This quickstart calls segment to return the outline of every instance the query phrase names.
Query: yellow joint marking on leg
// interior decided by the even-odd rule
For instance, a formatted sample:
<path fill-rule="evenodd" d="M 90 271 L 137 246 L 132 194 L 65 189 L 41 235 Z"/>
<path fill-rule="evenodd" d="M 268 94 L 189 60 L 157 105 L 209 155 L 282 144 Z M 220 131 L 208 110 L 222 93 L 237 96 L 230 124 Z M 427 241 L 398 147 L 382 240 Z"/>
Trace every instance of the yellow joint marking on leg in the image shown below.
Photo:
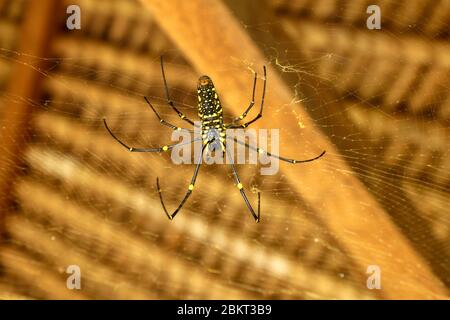
<path fill-rule="evenodd" d="M 188 188 L 191 192 L 194 188 L 194 185 L 192 184 L 190 184 Z"/>
<path fill-rule="evenodd" d="M 184 119 L 186 117 L 184 116 L 186 115 L 182 114 L 180 115 L 181 119 Z"/>
<path fill-rule="evenodd" d="M 160 123 L 163 123 L 165 121 L 162 119 L 160 119 Z"/>
<path fill-rule="evenodd" d="M 178 127 L 176 130 L 179 131 L 183 128 Z"/>
<path fill-rule="evenodd" d="M 264 152 L 264 150 L 260 148 L 257 149 L 258 153 L 263 154 Z"/>
<path fill-rule="evenodd" d="M 242 114 L 240 117 L 239 115 L 239 119 L 243 119 L 244 117 Z"/>
<path fill-rule="evenodd" d="M 163 146 L 162 149 L 163 151 L 167 151 L 168 150 L 168 146 L 166 145 L 167 146 Z"/>
<path fill-rule="evenodd" d="M 243 187 L 242 183 L 238 183 L 237 186 L 237 187 L 240 191 Z"/>
<path fill-rule="evenodd" d="M 295 164 L 295 163 L 298 161 L 294 160 L 291 162 Z"/>
<path fill-rule="evenodd" d="M 208 142 L 208 140 L 204 140 L 203 144 L 207 144 Z"/>

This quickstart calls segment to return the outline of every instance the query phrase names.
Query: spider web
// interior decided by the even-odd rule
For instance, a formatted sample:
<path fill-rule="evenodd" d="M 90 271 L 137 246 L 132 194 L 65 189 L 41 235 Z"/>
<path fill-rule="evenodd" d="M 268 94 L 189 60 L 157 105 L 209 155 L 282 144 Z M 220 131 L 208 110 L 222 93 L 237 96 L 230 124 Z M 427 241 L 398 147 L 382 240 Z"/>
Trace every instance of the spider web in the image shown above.
<path fill-rule="evenodd" d="M 155 184 L 156 177 L 160 177 L 162 190 L 170 211 L 181 201 L 194 170 L 193 165 L 174 165 L 167 154 L 133 154 L 118 145 L 105 131 L 102 122 L 105 117 L 111 129 L 121 140 L 134 147 L 158 147 L 170 143 L 171 130 L 160 125 L 142 97 L 146 95 L 166 121 L 187 127 L 166 103 L 158 61 L 162 53 L 166 58 L 166 71 L 171 96 L 178 108 L 192 119 L 196 119 L 197 96 L 195 88 L 198 74 L 153 22 L 133 1 L 97 2 L 108 13 L 100 14 L 86 0 L 81 6 L 89 24 L 79 32 L 60 31 L 53 42 L 52 58 L 35 57 L 37 65 L 27 65 L 43 75 L 43 99 L 37 100 L 0 93 L 0 104 L 5 112 L 9 101 L 26 100 L 36 111 L 29 128 L 31 133 L 17 169 L 20 174 L 14 184 L 14 214 L 6 222 L 7 239 L 2 257 L 2 286 L 13 292 L 32 297 L 51 297 L 50 289 L 66 284 L 53 279 L 65 279 L 64 268 L 70 264 L 81 265 L 87 288 L 81 292 L 88 297 L 187 298 L 235 297 L 240 298 L 319 298 L 378 297 L 378 293 L 367 291 L 365 270 L 359 270 L 337 239 L 286 179 L 284 164 L 276 176 L 260 176 L 259 166 L 237 165 L 238 171 L 254 208 L 259 190 L 262 196 L 262 227 L 257 229 L 234 183 L 231 169 L 220 165 L 202 165 L 193 194 L 175 220 L 169 224 L 160 205 Z M 281 4 L 275 4 L 274 16 L 253 21 L 230 2 L 248 33 L 255 39 L 270 63 L 292 89 L 292 104 L 280 106 L 272 105 L 264 110 L 264 117 L 283 117 L 305 107 L 313 119 L 314 128 L 307 128 L 299 115 L 297 128 L 280 128 L 281 138 L 301 146 L 311 142 L 297 140 L 301 130 L 318 130 L 328 136 L 366 188 L 381 204 L 442 281 L 450 286 L 450 213 L 448 209 L 449 175 L 448 117 L 439 110 L 448 108 L 449 76 L 438 83 L 439 91 L 422 89 L 433 79 L 429 75 L 435 67 L 432 59 L 411 75 L 415 82 L 409 87 L 408 98 L 395 99 L 395 89 L 385 82 L 391 66 L 382 64 L 384 49 L 390 43 L 449 44 L 445 34 L 434 37 L 419 23 L 403 34 L 388 28 L 372 32 L 381 54 L 374 54 L 370 45 L 372 35 L 363 26 L 345 21 L 346 12 L 337 11 L 332 22 L 314 17 L 311 9 L 298 11 L 307 19 L 301 30 L 310 30 L 312 35 L 296 35 L 298 20 Z M 4 46 L 0 50 L 0 78 L 8 79 L 8 64 L 20 58 L 21 52 Z M 24 275 L 31 270 L 55 270 L 55 275 L 45 275 L 48 287 L 31 281 Z M 245 72 L 251 82 L 255 67 L 235 56 L 237 68 L 228 72 Z M 414 52 L 404 49 L 404 55 L 392 53 L 394 63 L 408 66 L 415 57 Z M 349 47 L 324 40 L 325 47 L 313 41 L 335 35 L 344 42 L 354 37 L 359 40 Z M 259 107 L 262 82 L 259 76 L 254 110 Z M 423 107 L 419 98 L 424 91 L 433 102 Z M 235 117 L 224 105 L 225 122 Z M 44 59 L 49 67 L 43 70 L 36 67 Z M 119 9 L 126 9 L 123 20 L 118 18 Z M 123 295 L 110 289 L 120 285 Z M 65 259 L 52 252 L 67 252 Z M 273 30 L 284 29 L 283 38 Z M 336 189 L 352 187 L 337 183 Z M 317 170 L 305 164 L 302 170 Z M 337 169 L 330 163 L 327 172 Z M 23 263 L 29 257 L 33 264 Z M 10 152 L 1 146 L 1 153 Z"/>

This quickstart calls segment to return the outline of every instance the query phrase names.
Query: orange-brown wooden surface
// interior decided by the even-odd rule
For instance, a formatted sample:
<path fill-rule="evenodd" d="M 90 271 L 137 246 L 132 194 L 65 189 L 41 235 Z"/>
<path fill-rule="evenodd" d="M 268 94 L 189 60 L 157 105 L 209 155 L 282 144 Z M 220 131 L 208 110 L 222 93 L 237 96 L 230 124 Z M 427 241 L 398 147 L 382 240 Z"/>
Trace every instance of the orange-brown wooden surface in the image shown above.
<path fill-rule="evenodd" d="M 17 172 L 21 152 L 28 127 L 28 123 L 33 110 L 31 99 L 35 99 L 39 93 L 39 82 L 42 77 L 41 70 L 44 60 L 40 57 L 45 57 L 48 41 L 52 33 L 56 0 L 30 0 L 27 4 L 26 13 L 21 27 L 18 51 L 21 55 L 15 56 L 10 79 L 4 96 L 9 97 L 1 115 L 2 125 L 0 132 L 0 139 L 3 149 L 8 151 L 0 153 L 0 208 L 6 208 L 10 200 L 10 190 L 12 181 Z M 5 210 L 0 210 L 0 218 L 2 223 L 2 216 Z"/>

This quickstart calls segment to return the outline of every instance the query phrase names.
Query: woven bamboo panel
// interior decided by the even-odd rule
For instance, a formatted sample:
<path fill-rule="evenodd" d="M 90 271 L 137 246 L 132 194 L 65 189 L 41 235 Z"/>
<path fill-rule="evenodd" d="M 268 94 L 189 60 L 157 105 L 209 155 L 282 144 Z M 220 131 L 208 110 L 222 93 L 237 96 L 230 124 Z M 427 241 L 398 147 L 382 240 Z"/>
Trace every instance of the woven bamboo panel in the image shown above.
<path fill-rule="evenodd" d="M 11 70 L 11 65 L 10 60 L 13 56 L 12 52 L 16 47 L 16 43 L 20 21 L 23 9 L 23 1 L 0 1 L 0 84 L 0 116 L 5 107 L 5 102 L 4 91 L 10 76 Z M 0 285 L 0 299 L 27 299 L 27 290 L 25 289 L 20 292 L 17 287 L 18 282 L 15 282 L 12 277 L 6 278 L 1 276 Z M 22 288 L 26 288 L 24 284 Z"/>
<path fill-rule="evenodd" d="M 387 297 L 388 293 L 367 289 L 365 270 L 348 251 L 339 234 L 333 233 L 312 205 L 296 191 L 296 185 L 283 168 L 277 176 L 261 176 L 256 166 L 239 166 L 238 170 L 250 198 L 255 200 L 257 191 L 262 191 L 263 223 L 255 224 L 238 192 L 234 188 L 231 174 L 221 166 L 202 166 L 195 192 L 173 222 L 169 221 L 162 210 L 154 179 L 160 177 L 165 198 L 170 209 L 176 207 L 184 193 L 194 169 L 192 165 L 175 166 L 167 154 L 146 154 L 130 153 L 110 137 L 103 125 L 103 117 L 120 139 L 134 146 L 161 146 L 170 142 L 171 130 L 161 125 L 143 99 L 146 95 L 167 121 L 183 124 L 166 103 L 158 58 L 163 53 L 171 96 L 179 108 L 191 118 L 196 116 L 196 83 L 199 73 L 189 62 L 189 55 L 176 47 L 151 14 L 136 0 L 80 0 L 63 2 L 63 7 L 75 3 L 80 5 L 83 17 L 81 30 L 69 31 L 62 25 L 52 40 L 49 56 L 53 58 L 43 77 L 41 99 L 29 102 L 35 107 L 26 143 L 21 150 L 20 174 L 11 182 L 13 202 L 5 216 L 5 238 L 0 247 L 0 298 L 55 299 L 374 299 Z M 447 129 L 424 126 L 422 135 L 405 134 L 404 141 L 393 140 L 404 133 L 400 121 L 395 121 L 396 130 L 386 127 L 366 133 L 369 141 L 384 142 L 382 158 L 387 167 L 399 165 L 387 142 L 398 148 L 407 144 L 423 146 L 417 153 L 433 155 L 440 152 L 438 167 L 446 173 Z M 445 191 L 438 195 L 433 188 L 426 188 L 429 201 L 434 209 L 428 218 L 438 241 L 426 243 L 427 248 L 448 257 L 448 216 L 442 213 Z M 318 23 L 307 23 L 300 30 L 312 31 L 311 37 L 305 36 L 300 54 L 311 57 L 324 54 L 329 29 Z M 366 127 L 376 128 L 387 120 L 360 107 L 350 107 L 348 99 L 339 99 L 350 125 L 363 132 Z M 444 37 L 439 17 L 433 17 L 426 32 L 440 39 L 432 43 L 442 55 L 443 71 L 447 70 Z M 68 290 L 66 268 L 71 265 L 81 266 L 82 290 Z M 420 179 L 429 162 L 399 159 L 411 178 Z M 413 197 L 421 187 L 405 178 L 402 186 L 410 202 L 422 211 L 429 209 Z M 432 107 L 407 100 L 411 115 L 421 115 Z M 428 89 L 433 90 L 448 79 L 440 72 L 427 80 Z M 434 184 L 446 186 L 449 175 L 431 173 L 426 178 Z M 382 86 L 385 72 L 377 71 L 379 81 L 367 95 L 373 97 L 375 91 L 385 92 L 389 89 Z M 298 2 L 295 10 L 280 1 L 277 12 L 297 11 L 309 15 Z M 445 99 L 436 99 L 432 103 L 442 121 Z M 342 85 L 335 88 L 338 95 L 357 88 Z M 335 70 L 321 73 L 320 78 L 340 77 Z M 387 38 L 380 36 L 380 53 L 389 46 Z M 391 28 L 401 29 L 415 16 L 411 13 L 400 25 Z M 421 138 L 431 132 L 437 136 L 428 144 Z M 366 54 L 348 46 L 344 51 L 360 56 Z M 345 24 L 352 24 L 362 17 L 348 15 Z M 227 120 L 236 115 L 234 106 L 225 112 Z M 286 126 L 289 136 L 295 138 L 296 127 Z M 339 51 L 339 57 L 351 62 L 354 58 Z M 318 192 L 320 186 L 306 185 L 309 192 Z M 426 265 L 443 262 L 427 257 Z M 334 32 L 349 41 L 345 30 Z M 370 61 L 377 63 L 386 57 L 381 54 Z M 356 68 L 349 76 L 367 72 Z M 429 10 L 429 6 L 414 5 L 418 9 Z M 438 60 L 426 55 L 433 66 Z M 283 24 L 288 32 L 290 22 L 286 19 Z M 249 84 L 254 75 L 248 71 Z M 408 227 L 421 229 L 412 222 Z M 0 59 L 0 83 L 3 65 Z M 329 19 L 327 14 L 321 13 L 322 19 Z M 421 291 L 411 284 L 412 291 Z M 225 84 L 220 90 L 228 92 Z M 3 70 L 9 69 L 6 60 Z M 408 237 L 415 231 L 407 230 Z"/>
<path fill-rule="evenodd" d="M 366 11 L 367 7 L 374 4 L 379 6 L 382 14 L 382 27 L 395 32 L 421 32 L 431 37 L 449 37 L 448 26 L 450 19 L 450 3 L 446 0 L 429 1 L 417 0 L 382 0 L 378 1 L 360 0 L 349 1 L 341 0 L 319 0 L 315 1 L 307 0 L 271 0 L 270 3 L 273 8 L 282 14 L 294 16 L 307 16 L 316 19 L 364 28 L 367 17 Z"/>
<path fill-rule="evenodd" d="M 417 119 L 412 120 L 404 116 L 390 117 L 373 109 L 368 111 L 361 105 L 353 104 L 347 108 L 348 115 L 354 123 L 362 130 L 368 126 L 374 129 L 367 132 L 373 140 L 381 142 L 386 141 L 381 155 L 385 163 L 392 166 L 401 164 L 405 171 L 405 176 L 413 178 L 425 179 L 440 185 L 445 186 L 450 182 L 448 146 L 448 128 L 441 124 Z M 433 162 L 433 166 L 428 165 Z"/>
<path fill-rule="evenodd" d="M 434 248 L 434 259 L 446 261 L 450 259 L 448 248 L 448 226 L 450 226 L 450 213 L 444 204 L 448 201 L 449 191 L 448 186 L 450 182 L 450 160 L 448 152 L 448 127 L 421 119 L 412 120 L 403 116 L 392 117 L 373 109 L 369 110 L 362 105 L 352 104 L 346 107 L 349 117 L 361 131 L 368 134 L 367 140 L 373 141 L 372 148 L 373 152 L 366 163 L 377 168 L 376 162 L 381 163 L 386 169 L 372 172 L 374 181 L 382 175 L 396 186 L 396 192 L 391 197 L 407 198 L 418 211 L 423 219 L 422 225 L 429 226 L 431 236 L 422 238 L 420 230 L 411 215 L 408 219 L 408 211 L 398 203 L 393 207 L 393 211 L 397 211 L 398 219 L 405 220 L 403 224 L 415 238 L 420 238 L 421 245 L 430 248 Z M 383 197 L 385 190 L 380 189 L 376 191 Z M 373 185 L 374 190 L 378 189 L 376 185 Z M 370 126 L 371 130 L 364 130 Z"/>
<path fill-rule="evenodd" d="M 13 51 L 16 47 L 17 43 L 18 28 L 22 17 L 24 1 L 0 1 L 0 30 L 3 30 L 0 34 L 0 94 L 6 85 L 11 69 L 8 59 L 14 59 Z M 2 100 L 0 96 L 0 105 Z"/>
<path fill-rule="evenodd" d="M 15 49 L 17 44 L 17 40 L 18 28 L 20 24 L 24 7 L 24 1 L 0 1 L 0 26 L 2 31 L 0 34 L 0 45 L 1 49 L 0 54 L 2 57 L 6 57 L 10 55 L 9 51 Z"/>
<path fill-rule="evenodd" d="M 286 31 L 297 41 L 299 49 L 310 59 L 318 60 L 318 76 L 324 79 L 332 79 L 333 84 L 340 93 L 354 92 L 363 100 L 375 101 L 388 111 L 404 109 L 413 114 L 419 114 L 430 113 L 434 116 L 444 120 L 448 119 L 450 112 L 450 97 L 448 86 L 450 79 L 450 44 L 446 41 L 438 40 L 432 41 L 418 37 L 408 36 L 400 37 L 386 33 L 375 33 L 368 30 L 364 31 L 356 30 L 339 25 L 331 27 L 314 22 L 306 22 L 302 20 L 285 20 Z"/>
<path fill-rule="evenodd" d="M 328 93 L 330 101 L 336 101 L 335 108 L 345 114 L 345 121 L 349 121 L 356 126 L 350 130 L 340 132 L 341 138 L 354 137 L 352 146 L 342 141 L 343 151 L 352 167 L 370 187 L 398 223 L 429 259 L 442 266 L 440 273 L 448 280 L 448 262 L 450 258 L 448 250 L 448 227 L 450 223 L 450 212 L 443 203 L 448 202 L 450 190 L 449 130 L 448 125 L 450 101 L 450 44 L 448 40 L 448 29 L 450 22 L 450 3 L 446 1 L 380 1 L 376 3 L 381 7 L 382 29 L 375 31 L 367 30 L 365 22 L 368 16 L 365 9 L 373 2 L 367 1 L 270 1 L 288 37 L 293 40 L 300 55 L 289 60 L 295 66 L 303 61 L 313 61 L 314 66 L 310 76 L 326 90 L 318 89 L 317 95 Z"/>
<path fill-rule="evenodd" d="M 0 2 L 0 17 L 7 20 L 16 22 L 20 20 L 23 16 L 24 8 L 24 6 L 26 2 L 25 0 L 3 0 L 1 1 Z"/>

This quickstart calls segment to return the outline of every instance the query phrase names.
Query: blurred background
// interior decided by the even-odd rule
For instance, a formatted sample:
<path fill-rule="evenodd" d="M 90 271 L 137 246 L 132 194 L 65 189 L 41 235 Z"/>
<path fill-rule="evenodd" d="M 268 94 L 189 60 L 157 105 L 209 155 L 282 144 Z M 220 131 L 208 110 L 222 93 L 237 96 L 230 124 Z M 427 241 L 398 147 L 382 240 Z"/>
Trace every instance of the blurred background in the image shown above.
<path fill-rule="evenodd" d="M 358 299 L 449 298 L 450 278 L 450 220 L 449 197 L 450 176 L 449 129 L 450 103 L 450 0 L 339 0 L 191 1 L 181 6 L 179 1 L 91 0 L 66 1 L 0 0 L 0 299 Z M 325 148 L 327 155 L 317 162 L 294 167 L 280 163 L 280 172 L 273 176 L 262 176 L 257 165 L 238 165 L 238 170 L 251 201 L 256 204 L 256 192 L 261 191 L 262 222 L 256 225 L 233 183 L 230 169 L 219 165 L 201 167 L 195 191 L 173 222 L 167 219 L 160 204 L 154 180 L 158 175 L 170 211 L 180 202 L 192 176 L 193 165 L 174 165 L 167 154 L 130 153 L 114 141 L 105 130 L 101 119 L 106 118 L 113 132 L 124 142 L 135 147 L 156 147 L 170 143 L 171 129 L 160 125 L 142 97 L 147 96 L 166 120 L 187 127 L 166 104 L 158 59 L 163 54 L 170 93 L 179 109 L 195 120 L 197 112 L 196 81 L 201 74 L 211 74 L 223 103 L 226 122 L 244 111 L 250 100 L 253 75 L 268 64 L 267 86 L 268 96 L 260 128 L 280 128 L 281 154 L 295 158 L 310 158 Z M 70 30 L 66 27 L 67 7 L 76 3 L 81 9 L 81 30 Z M 368 30 L 366 8 L 374 3 L 381 7 L 381 30 Z M 81 267 L 81 290 L 71 290 L 66 287 L 67 267 L 73 265 Z M 369 290 L 367 284 L 369 265 L 381 266 L 381 290 Z M 259 75 L 255 109 L 259 107 L 263 77 Z M 193 23 L 180 26 L 182 19 Z"/>

